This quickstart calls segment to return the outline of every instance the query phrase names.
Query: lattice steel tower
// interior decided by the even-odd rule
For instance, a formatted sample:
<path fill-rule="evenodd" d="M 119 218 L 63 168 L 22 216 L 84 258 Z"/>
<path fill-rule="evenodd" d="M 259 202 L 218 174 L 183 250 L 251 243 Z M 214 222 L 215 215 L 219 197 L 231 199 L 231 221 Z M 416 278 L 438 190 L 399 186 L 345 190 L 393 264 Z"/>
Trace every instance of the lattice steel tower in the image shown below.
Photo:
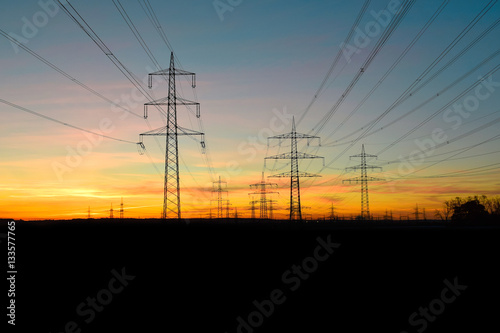
<path fill-rule="evenodd" d="M 166 126 L 141 134 L 140 142 L 142 143 L 142 136 L 166 136 L 165 168 L 164 183 L 164 197 L 162 219 L 173 218 L 181 219 L 180 187 L 179 183 L 178 142 L 178 136 L 189 135 L 197 135 L 201 136 L 201 144 L 204 148 L 204 133 L 199 132 L 184 128 L 178 125 L 177 118 L 177 105 L 183 105 L 187 106 L 192 105 L 196 106 L 196 117 L 200 118 L 200 107 L 199 103 L 186 100 L 176 95 L 176 76 L 180 76 L 184 75 L 191 76 L 192 87 L 195 88 L 195 73 L 189 72 L 175 68 L 174 63 L 174 56 L 172 51 L 170 61 L 170 68 L 148 74 L 148 86 L 152 89 L 152 77 L 157 75 L 164 76 L 168 76 L 168 96 L 164 98 L 148 103 L 144 104 L 144 118 L 148 118 L 148 107 L 154 105 L 166 118 Z M 160 108 L 167 105 L 167 112 Z"/>
<path fill-rule="evenodd" d="M 271 200 L 267 199 L 267 194 L 275 194 L 279 192 L 273 192 L 268 190 L 268 188 L 275 188 L 279 185 L 275 183 L 269 183 L 265 181 L 264 172 L 262 172 L 262 177 L 261 182 L 249 185 L 249 186 L 257 191 L 249 194 L 255 194 L 260 196 L 259 204 L 260 214 L 260 219 L 269 219 L 268 209 L 268 205 L 271 205 Z"/>
<path fill-rule="evenodd" d="M 228 217 L 229 205 L 229 200 L 223 200 L 222 197 L 222 193 L 225 192 L 227 196 L 228 191 L 227 190 L 223 190 L 222 186 L 223 182 L 227 188 L 227 183 L 224 181 L 222 181 L 220 176 L 219 175 L 219 180 L 215 182 L 213 182 L 214 188 L 213 186 L 212 192 L 217 193 L 217 199 L 211 201 L 217 201 L 217 218 L 223 218 L 224 206 L 223 202 L 226 201 L 226 217 Z"/>
<path fill-rule="evenodd" d="M 361 176 L 345 180 L 343 180 L 343 183 L 347 182 L 352 183 L 361 184 L 361 219 L 370 219 L 369 205 L 368 186 L 368 181 L 382 181 L 383 179 L 371 177 L 367 177 L 367 169 L 383 169 L 377 166 L 368 165 L 366 161 L 367 158 L 377 158 L 377 155 L 366 154 L 365 151 L 364 145 L 363 143 L 361 154 L 355 155 L 350 156 L 350 159 L 355 158 L 361 158 L 361 164 L 356 166 L 346 168 L 346 170 L 361 170 Z"/>
<path fill-rule="evenodd" d="M 124 217 L 124 211 L 123 198 L 121 198 L 120 211 L 119 210 L 120 215 L 120 219 L 123 219 Z"/>
<path fill-rule="evenodd" d="M 290 153 L 284 153 L 277 155 L 264 158 L 267 159 L 289 159 L 291 166 L 290 172 L 269 176 L 280 178 L 290 177 L 290 199 L 289 220 L 302 220 L 300 192 L 300 177 L 320 177 L 320 176 L 303 172 L 299 172 L 298 161 L 300 159 L 309 159 L 324 158 L 319 156 L 298 152 L 298 140 L 307 139 L 307 145 L 314 139 L 318 139 L 320 146 L 320 138 L 316 136 L 312 136 L 296 132 L 296 128 L 294 119 L 293 117 L 292 126 L 292 131 L 289 133 L 270 137 L 267 139 L 278 139 L 280 144 L 284 140 L 290 140 L 291 146 Z"/>

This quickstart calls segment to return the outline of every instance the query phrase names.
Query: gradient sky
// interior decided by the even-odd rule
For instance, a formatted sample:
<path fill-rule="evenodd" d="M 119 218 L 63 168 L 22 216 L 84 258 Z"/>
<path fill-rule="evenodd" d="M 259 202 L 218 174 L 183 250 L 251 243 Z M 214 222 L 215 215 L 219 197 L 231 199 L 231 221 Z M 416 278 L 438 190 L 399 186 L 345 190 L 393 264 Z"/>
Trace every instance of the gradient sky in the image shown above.
<path fill-rule="evenodd" d="M 268 161 L 264 170 L 264 157 L 288 151 L 288 145 L 265 147 L 265 137 L 291 131 L 291 115 L 300 118 L 324 78 L 365 1 L 244 0 L 231 11 L 224 12 L 222 22 L 211 0 L 180 1 L 149 0 L 182 66 L 197 74 L 196 96 L 201 104 L 202 121 L 210 154 L 202 156 L 199 143 L 184 137 L 180 139 L 181 175 L 183 217 L 207 217 L 213 197 L 210 183 L 219 175 L 227 181 L 231 208 L 237 208 L 239 216 L 249 216 L 250 184 L 259 182 L 263 170 L 266 176 L 289 170 L 286 161 Z M 159 147 L 152 137 L 143 139 L 151 158 L 138 154 L 136 145 L 94 137 L 0 103 L 0 217 L 33 219 L 86 217 L 89 205 L 93 217 L 106 217 L 111 204 L 117 209 L 123 196 L 127 217 L 159 217 L 162 210 L 164 145 L 163 138 Z M 318 217 L 328 215 L 332 202 L 339 215 L 360 214 L 360 187 L 341 183 L 360 174 L 341 171 L 360 162 L 348 156 L 359 154 L 363 142 L 367 153 L 376 154 L 442 107 L 499 64 L 499 56 L 494 57 L 455 86 L 397 123 L 361 140 L 341 156 L 337 157 L 357 135 L 342 139 L 384 112 L 443 51 L 490 1 L 452 0 L 402 61 L 360 109 L 337 132 L 331 133 L 380 79 L 443 2 L 432 0 L 419 0 L 412 8 L 338 110 L 318 134 L 322 139 L 322 147 L 299 145 L 302 151 L 323 156 L 328 167 L 322 170 L 322 161 L 301 161 L 300 170 L 320 174 L 321 178 L 302 179 L 303 214 Z M 384 167 L 370 174 L 387 181 L 369 183 L 371 212 L 381 217 L 388 208 L 395 216 L 411 214 L 416 204 L 426 209 L 430 218 L 443 201 L 453 197 L 479 194 L 500 195 L 498 139 L 464 151 L 458 151 L 499 135 L 500 99 L 499 84 L 492 84 L 490 93 L 480 101 L 473 91 L 457 101 L 477 99 L 480 104 L 466 117 L 441 112 L 402 141 L 379 154 L 379 158 L 368 163 Z M 140 117 L 113 111 L 113 107 L 62 76 L 23 50 L 16 50 L 6 38 L 0 36 L 0 98 L 67 123 L 94 131 L 106 120 L 112 125 L 107 135 L 134 142 L 139 141 L 139 134 L 149 130 L 147 123 Z M 85 33 L 61 9 L 29 36 L 25 36 L 27 22 L 43 18 L 43 10 L 36 1 L 13 1 L 3 5 L 0 15 L 0 29 L 24 38 L 26 46 L 101 94 L 142 116 L 144 99 L 128 100 L 135 89 Z M 111 1 L 71 1 L 92 28 L 122 63 L 141 80 L 155 68 Z M 374 129 L 382 127 L 433 96 L 497 51 L 500 28 L 496 27 L 453 64 L 422 89 L 388 114 Z M 376 33 L 365 48 L 360 48 L 348 63 L 343 57 L 306 117 L 297 126 L 298 132 L 310 133 L 336 102 L 358 71 L 380 36 Z M 137 1 L 121 0 L 122 4 L 162 67 L 168 68 L 170 51 L 159 37 Z M 500 17 L 500 5 L 496 4 L 450 52 L 429 76 L 451 59 Z M 409 175 L 408 164 L 400 161 L 419 148 L 417 142 L 429 142 L 435 129 L 442 129 L 449 143 L 434 149 Z M 289 179 L 269 179 L 279 184 L 276 216 L 286 218 L 289 201 Z M 385 9 L 389 1 L 373 0 L 358 27 L 362 31 L 374 19 L 369 12 Z M 186 109 L 178 107 L 179 124 L 200 131 L 198 120 Z M 186 99 L 195 99 L 193 91 L 185 80 L 179 80 L 178 92 Z M 162 121 L 157 111 L 150 109 L 151 128 L 162 127 Z M 153 88 L 155 99 L 166 96 L 166 84 L 160 83 Z M 83 156 L 71 152 L 87 147 L 90 141 L 90 152 Z M 210 173 L 205 161 L 207 155 L 212 161 L 214 173 Z M 498 71 L 486 81 L 500 82 Z M 62 165 L 69 167 L 62 173 L 54 170 Z M 254 149 L 250 144 L 253 140 L 261 144 Z M 484 87 L 480 92 L 483 96 L 489 91 Z"/>

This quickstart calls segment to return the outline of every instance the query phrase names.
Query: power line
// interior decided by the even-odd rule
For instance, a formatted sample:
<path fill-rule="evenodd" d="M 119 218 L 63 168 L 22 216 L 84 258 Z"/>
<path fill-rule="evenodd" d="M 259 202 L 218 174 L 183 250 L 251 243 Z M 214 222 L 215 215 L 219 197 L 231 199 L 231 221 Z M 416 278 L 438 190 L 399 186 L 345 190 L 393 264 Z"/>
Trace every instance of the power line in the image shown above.
<path fill-rule="evenodd" d="M 391 73 L 404 58 L 437 18 L 448 4 L 449 0 L 443 2 L 432 16 L 421 29 L 409 44 L 399 56 L 396 60 L 376 84 L 369 92 L 344 119 L 328 136 L 327 139 L 332 136 L 354 115 L 364 104 Z"/>
<path fill-rule="evenodd" d="M 406 0 L 399 10 L 391 20 L 391 21 L 384 31 L 382 35 L 364 62 L 355 76 L 334 105 L 325 115 L 315 127 L 312 131 L 316 136 L 321 131 L 338 109 L 350 93 L 354 87 L 369 67 L 377 55 L 380 51 L 404 18 L 415 2 L 415 0 Z"/>
<path fill-rule="evenodd" d="M 336 161 L 342 156 L 356 143 L 368 133 L 378 122 L 410 96 L 414 87 L 443 59 L 445 55 L 449 53 L 457 44 L 479 21 L 492 7 L 496 1 L 493 0 L 486 6 L 482 10 L 461 32 L 441 53 L 413 83 L 405 90 L 389 108 L 380 115 L 370 124 L 367 127 L 352 143 L 326 165 L 330 165 Z"/>
<path fill-rule="evenodd" d="M 22 111 L 26 112 L 45 119 L 54 122 L 74 129 L 109 139 L 126 143 L 139 144 L 138 142 L 134 142 L 117 138 L 116 138 L 99 133 L 94 132 L 56 119 L 42 114 L 28 109 L 15 104 L 0 98 L 0 102 Z"/>
<path fill-rule="evenodd" d="M 340 58 L 343 53 L 344 47 L 349 44 L 355 31 L 366 11 L 371 1 L 372 0 L 366 0 L 350 30 L 347 36 L 341 46 L 336 56 L 327 73 L 319 87 L 308 105 L 305 110 L 300 117 L 297 123 L 298 126 L 310 110 L 312 106 L 317 99 L 319 95 L 322 91 L 326 83 L 330 77 L 336 66 Z"/>
<path fill-rule="evenodd" d="M 1 29 L 0 30 L 0 34 L 2 35 L 10 41 L 18 46 L 42 62 L 65 77 L 93 94 L 103 100 L 131 114 L 137 117 L 142 118 L 139 114 L 129 110 L 122 106 L 112 101 L 108 98 L 86 85 L 64 71 L 41 56 L 23 44 L 18 41 L 18 40 L 11 36 Z"/>

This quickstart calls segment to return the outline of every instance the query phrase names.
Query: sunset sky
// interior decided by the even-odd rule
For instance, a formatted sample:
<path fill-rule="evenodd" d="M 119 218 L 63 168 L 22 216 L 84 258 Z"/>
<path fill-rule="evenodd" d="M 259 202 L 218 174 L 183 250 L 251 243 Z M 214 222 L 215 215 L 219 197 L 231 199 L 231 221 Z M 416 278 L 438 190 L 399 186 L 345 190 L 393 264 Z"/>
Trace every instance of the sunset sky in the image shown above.
<path fill-rule="evenodd" d="M 201 122 L 186 108 L 178 107 L 179 126 L 205 132 L 207 153 L 203 155 L 198 141 L 180 137 L 181 194 L 183 217 L 208 217 L 210 207 L 215 207 L 212 183 L 219 176 L 226 181 L 232 215 L 237 207 L 239 217 L 250 217 L 251 184 L 259 182 L 263 171 L 266 177 L 290 170 L 286 160 L 264 162 L 265 157 L 290 151 L 289 142 L 267 144 L 266 137 L 290 132 L 294 115 L 298 132 L 320 135 L 322 145 L 299 143 L 300 151 L 325 157 L 325 168 L 321 160 L 301 160 L 300 171 L 321 174 L 318 178 L 301 178 L 303 215 L 318 218 L 329 215 L 332 202 L 338 215 L 358 215 L 360 210 L 360 185 L 343 184 L 343 180 L 359 176 L 359 172 L 343 171 L 361 161 L 348 156 L 359 154 L 363 143 L 367 153 L 379 156 L 367 162 L 383 168 L 369 174 L 386 180 L 369 183 L 371 213 L 380 217 L 392 209 L 394 216 L 411 214 L 416 204 L 427 211 L 428 219 L 444 201 L 457 196 L 500 194 L 500 79 L 499 28 L 500 3 L 488 8 L 489 0 L 416 1 L 328 121 L 323 120 L 354 79 L 382 35 L 382 24 L 389 0 L 372 0 L 351 40 L 308 112 L 302 116 L 321 85 L 365 1 L 227 0 L 149 1 L 183 69 L 196 73 L 197 85 L 195 92 L 184 78 L 177 78 L 179 96 L 201 103 Z M 108 99 L 135 113 L 128 113 L 95 96 L 0 35 L 0 99 L 71 125 L 129 142 L 101 138 L 27 113 L 0 102 L 0 218 L 45 219 L 86 218 L 89 206 L 93 218 L 108 217 L 111 203 L 117 210 L 123 197 L 126 217 L 160 217 L 163 201 L 164 137 L 143 139 L 149 155 L 138 154 L 139 134 L 164 126 L 159 112 L 151 107 L 148 124 L 143 118 L 143 106 L 147 101 L 98 47 L 62 10 L 51 1 L 9 1 L 0 13 L 0 29 L 54 65 Z M 111 0 L 69 1 L 121 63 L 142 82 L 155 67 Z M 170 51 L 142 9 L 143 1 L 119 1 L 162 68 L 169 68 Z M 418 83 L 426 84 L 390 111 L 373 127 L 374 135 L 359 137 L 370 122 L 384 113 L 435 61 L 439 61 Z M 276 217 L 287 218 L 289 201 L 289 178 L 268 178 L 276 184 Z M 383 77 L 444 2 L 449 2 L 388 76 Z M 156 81 L 151 92 L 155 100 L 167 96 L 166 82 Z M 379 81 L 379 85 L 356 112 L 351 113 Z M 472 22 L 470 31 L 463 36 L 459 34 Z M 398 118 L 412 110 L 416 110 L 404 118 Z"/>

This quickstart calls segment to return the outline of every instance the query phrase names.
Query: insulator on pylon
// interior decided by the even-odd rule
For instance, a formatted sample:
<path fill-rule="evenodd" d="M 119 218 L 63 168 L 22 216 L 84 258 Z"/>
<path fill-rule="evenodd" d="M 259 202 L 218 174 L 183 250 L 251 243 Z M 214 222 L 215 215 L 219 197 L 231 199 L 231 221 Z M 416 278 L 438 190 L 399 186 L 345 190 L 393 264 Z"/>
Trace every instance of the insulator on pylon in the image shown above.
<path fill-rule="evenodd" d="M 199 118 L 200 118 L 200 104 L 196 104 L 196 117 Z"/>
<path fill-rule="evenodd" d="M 147 105 L 144 105 L 144 119 L 147 119 L 148 117 L 147 109 Z"/>
<path fill-rule="evenodd" d="M 143 142 L 138 142 L 137 145 L 138 152 L 140 155 L 144 155 L 145 150 L 145 146 L 144 146 Z"/>
<path fill-rule="evenodd" d="M 151 89 L 152 87 L 152 75 L 148 75 L 148 88 Z"/>
<path fill-rule="evenodd" d="M 195 75 L 193 75 L 192 78 L 192 88 L 195 88 L 196 86 L 196 82 Z"/>

